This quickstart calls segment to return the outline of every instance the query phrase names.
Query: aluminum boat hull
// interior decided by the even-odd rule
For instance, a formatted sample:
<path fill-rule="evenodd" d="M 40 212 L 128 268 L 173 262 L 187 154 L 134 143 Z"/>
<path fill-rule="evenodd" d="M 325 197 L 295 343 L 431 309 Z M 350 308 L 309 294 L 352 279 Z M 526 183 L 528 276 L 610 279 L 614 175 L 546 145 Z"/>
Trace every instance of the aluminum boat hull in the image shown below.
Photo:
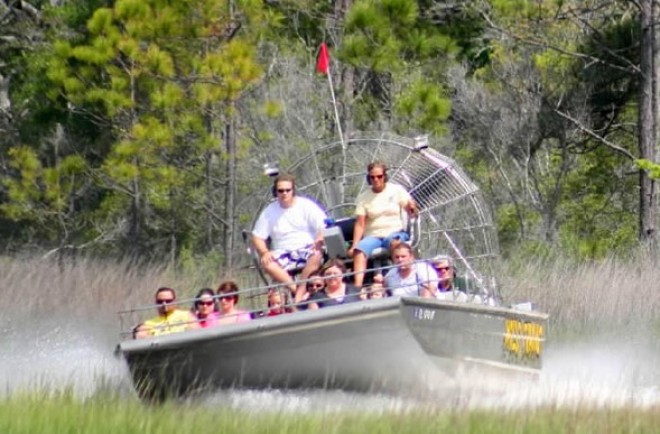
<path fill-rule="evenodd" d="M 441 381 L 458 367 L 467 365 L 486 366 L 522 372 L 533 372 L 540 369 L 547 316 L 539 313 L 515 311 L 511 309 L 416 298 L 376 300 L 255 320 L 247 323 L 196 330 L 138 340 L 124 341 L 117 348 L 127 361 L 136 389 L 142 398 L 161 399 L 167 396 L 179 396 L 215 388 L 338 388 L 363 391 L 396 390 L 427 387 Z"/>

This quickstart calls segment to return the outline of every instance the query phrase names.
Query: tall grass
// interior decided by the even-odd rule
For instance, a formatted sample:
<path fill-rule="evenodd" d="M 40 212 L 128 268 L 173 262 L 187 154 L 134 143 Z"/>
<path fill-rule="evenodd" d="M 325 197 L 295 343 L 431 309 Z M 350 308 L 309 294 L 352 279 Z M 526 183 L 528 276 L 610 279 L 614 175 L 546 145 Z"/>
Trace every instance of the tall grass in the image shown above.
<path fill-rule="evenodd" d="M 232 271 L 222 270 L 212 264 L 205 264 L 196 268 L 186 267 L 186 271 L 182 272 L 167 266 L 156 264 L 136 264 L 130 261 L 116 261 L 81 258 L 63 263 L 56 261 L 37 257 L 16 259 L 4 257 L 0 260 L 0 306 L 22 313 L 34 313 L 58 311 L 63 313 L 105 315 L 137 306 L 153 303 L 153 295 L 158 287 L 167 286 L 177 289 L 179 298 L 190 298 L 202 287 L 216 288 L 221 281 L 227 279 L 236 280 L 242 286 L 257 285 L 255 273 L 250 270 L 241 269 Z"/>
<path fill-rule="evenodd" d="M 178 289 L 180 298 L 192 297 L 198 289 L 205 286 L 215 288 L 224 279 L 235 279 L 241 287 L 257 286 L 259 282 L 253 270 L 222 270 L 212 264 L 205 264 L 197 268 L 189 266 L 182 272 L 155 264 L 136 265 L 127 261 L 104 261 L 81 258 L 64 264 L 38 258 L 20 259 L 0 258 L 0 309 L 29 313 L 57 311 L 76 314 L 111 315 L 120 310 L 151 303 L 154 291 L 160 286 L 169 286 Z M 550 313 L 552 327 L 569 328 L 577 331 L 604 326 L 611 327 L 625 326 L 632 323 L 651 324 L 658 320 L 660 309 L 660 264 L 643 251 L 626 257 L 612 257 L 595 262 L 576 263 L 561 257 L 552 260 L 531 258 L 523 263 L 503 263 L 500 278 L 502 294 L 506 302 L 534 301 L 539 310 Z"/>
<path fill-rule="evenodd" d="M 660 317 L 660 265 L 647 251 L 640 251 L 624 257 L 611 257 L 597 261 L 577 263 L 562 257 L 546 260 L 531 258 L 524 263 L 504 264 L 501 277 L 503 297 L 509 301 L 534 301 L 539 309 L 550 314 L 552 326 L 561 329 L 568 329 L 578 332 L 606 327 L 614 329 L 620 327 L 653 325 Z"/>

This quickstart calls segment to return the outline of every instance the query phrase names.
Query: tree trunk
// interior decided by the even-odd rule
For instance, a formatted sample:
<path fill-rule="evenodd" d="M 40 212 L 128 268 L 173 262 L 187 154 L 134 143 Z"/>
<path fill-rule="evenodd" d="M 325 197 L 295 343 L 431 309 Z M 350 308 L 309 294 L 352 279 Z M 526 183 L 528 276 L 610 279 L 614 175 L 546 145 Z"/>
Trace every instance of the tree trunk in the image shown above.
<path fill-rule="evenodd" d="M 639 118 L 639 157 L 657 163 L 656 152 L 656 103 L 654 88 L 656 72 L 654 70 L 654 59 L 656 42 L 653 24 L 654 9 L 657 9 L 657 0 L 641 0 L 640 4 L 641 8 L 640 24 L 641 22 L 640 85 Z M 656 184 L 646 171 L 640 170 L 639 177 L 640 192 L 639 205 L 639 232 L 640 240 L 654 246 L 656 237 Z"/>
<path fill-rule="evenodd" d="M 233 241 L 234 235 L 234 214 L 236 183 L 236 145 L 233 122 L 230 118 L 227 122 L 225 128 L 226 167 L 227 180 L 225 198 L 225 222 L 226 220 L 224 235 L 224 263 L 227 268 L 233 267 L 233 251 L 234 245 Z M 227 112 L 232 113 L 231 109 Z"/>
<path fill-rule="evenodd" d="M 205 154 L 205 160 L 206 196 L 206 205 L 208 210 L 212 210 L 214 201 L 212 196 L 214 191 L 212 177 L 212 167 L 213 155 L 209 150 Z M 205 214 L 205 248 L 206 252 L 210 252 L 213 247 L 213 220 L 212 213 L 207 211 Z"/>

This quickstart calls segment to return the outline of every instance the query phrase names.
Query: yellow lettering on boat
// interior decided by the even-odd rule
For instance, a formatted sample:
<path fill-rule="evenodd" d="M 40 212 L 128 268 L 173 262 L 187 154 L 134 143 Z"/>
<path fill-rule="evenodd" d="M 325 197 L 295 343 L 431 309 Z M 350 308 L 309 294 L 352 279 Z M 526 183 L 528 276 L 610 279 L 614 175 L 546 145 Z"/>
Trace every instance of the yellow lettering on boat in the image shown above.
<path fill-rule="evenodd" d="M 524 322 L 517 320 L 506 319 L 503 344 L 503 348 L 508 352 L 519 357 L 540 357 L 542 349 L 542 342 L 544 339 L 544 330 L 541 324 L 529 322 Z"/>

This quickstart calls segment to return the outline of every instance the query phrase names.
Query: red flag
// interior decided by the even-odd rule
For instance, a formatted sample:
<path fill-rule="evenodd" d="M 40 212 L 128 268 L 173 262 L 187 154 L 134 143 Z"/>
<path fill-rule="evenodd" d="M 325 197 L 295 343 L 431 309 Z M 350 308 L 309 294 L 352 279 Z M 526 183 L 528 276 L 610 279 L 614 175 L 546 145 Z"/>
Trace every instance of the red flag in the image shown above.
<path fill-rule="evenodd" d="M 325 42 L 323 42 L 320 47 L 317 59 L 316 70 L 319 73 L 326 75 L 329 73 L 330 60 L 328 51 L 327 46 Z"/>

